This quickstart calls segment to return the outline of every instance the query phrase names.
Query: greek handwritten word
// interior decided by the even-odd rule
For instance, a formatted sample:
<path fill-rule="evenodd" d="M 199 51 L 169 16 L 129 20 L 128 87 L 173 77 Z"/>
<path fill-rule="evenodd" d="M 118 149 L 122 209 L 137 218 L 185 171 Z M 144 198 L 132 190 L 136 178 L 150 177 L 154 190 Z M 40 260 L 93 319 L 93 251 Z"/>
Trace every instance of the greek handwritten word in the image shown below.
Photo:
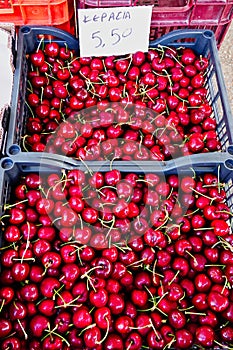
<path fill-rule="evenodd" d="M 119 12 L 114 12 L 108 13 L 104 12 L 101 14 L 94 14 L 93 16 L 89 16 L 85 14 L 83 18 L 83 23 L 109 22 L 118 21 L 122 21 L 122 20 L 126 21 L 131 19 L 131 15 L 129 11 L 117 11 Z"/>

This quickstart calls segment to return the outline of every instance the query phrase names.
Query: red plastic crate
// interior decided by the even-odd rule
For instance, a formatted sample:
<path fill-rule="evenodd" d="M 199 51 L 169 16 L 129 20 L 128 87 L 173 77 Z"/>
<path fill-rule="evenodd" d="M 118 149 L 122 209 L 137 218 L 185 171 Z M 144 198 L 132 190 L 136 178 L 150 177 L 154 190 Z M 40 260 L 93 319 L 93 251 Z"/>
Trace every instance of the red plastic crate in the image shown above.
<path fill-rule="evenodd" d="M 212 1 L 206 0 L 110 0 L 79 0 L 78 8 L 114 7 L 123 6 L 153 5 L 150 38 L 152 40 L 156 39 L 171 31 L 178 29 L 203 29 L 212 30 L 215 34 L 216 40 L 219 48 L 223 40 L 233 17 L 233 0 L 216 0 Z"/>
<path fill-rule="evenodd" d="M 72 21 L 73 16 L 74 18 L 74 0 L 7 0 L 0 0 L 0 22 L 11 22 L 15 24 L 15 26 L 30 25 L 49 25 L 54 26 L 72 33 L 74 32 L 74 27 Z"/>

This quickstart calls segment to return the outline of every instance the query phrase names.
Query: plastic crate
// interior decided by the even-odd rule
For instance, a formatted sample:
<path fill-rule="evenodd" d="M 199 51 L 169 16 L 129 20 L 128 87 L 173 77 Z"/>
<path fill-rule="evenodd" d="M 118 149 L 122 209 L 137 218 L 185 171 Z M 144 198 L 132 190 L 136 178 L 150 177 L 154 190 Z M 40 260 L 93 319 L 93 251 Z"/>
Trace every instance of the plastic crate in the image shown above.
<path fill-rule="evenodd" d="M 233 160 L 219 154 L 218 157 L 213 156 L 200 157 L 197 155 L 192 165 L 192 170 L 189 169 L 190 164 L 184 160 L 176 167 L 171 167 L 164 172 L 155 162 L 153 169 L 145 164 L 141 168 L 138 163 L 125 165 L 119 164 L 115 164 L 114 168 L 126 173 L 133 172 L 138 174 L 155 173 L 159 176 L 177 174 L 180 181 L 183 177 L 193 175 L 193 170 L 198 175 L 202 176 L 207 173 L 216 174 L 221 182 L 225 183 L 226 199 L 226 203 L 231 212 L 233 211 L 233 187 L 232 180 Z M 0 167 L 0 215 L 4 217 L 4 204 L 11 204 L 11 197 L 12 188 L 18 184 L 21 177 L 25 176 L 29 173 L 39 173 L 41 178 L 45 178 L 52 173 L 56 173 L 61 177 L 61 171 L 67 170 L 77 169 L 77 165 L 72 162 L 68 164 L 59 163 L 55 156 L 50 159 L 30 158 L 24 154 L 15 161 L 10 158 L 5 158 L 1 160 Z M 109 166 L 95 162 L 97 163 L 92 163 L 92 170 L 101 170 L 103 172 L 109 171 Z M 135 274 L 141 271 L 135 267 L 132 272 Z M 128 289 L 127 285 L 122 288 L 121 293 Z M 49 315 L 47 319 L 53 323 L 53 319 Z M 13 284 L 11 286 L 20 288 L 19 284 Z M 197 346 L 192 346 L 189 350 L 195 350 Z M 83 164 L 80 164 L 80 169 L 85 170 Z M 56 237 L 56 243 L 60 244 L 59 238 Z M 225 248 L 219 244 L 219 249 L 224 250 Z M 1 235 L 0 240 L 1 247 L 4 246 L 4 242 L 1 242 Z M 154 247 L 155 251 L 163 248 Z M 75 230 L 75 226 L 72 226 L 72 230 Z M 77 249 L 77 242 L 75 241 L 75 246 Z M 160 270 L 156 268 L 157 274 Z M 176 350 L 175 348 L 171 347 L 171 350 Z M 188 299 L 189 297 L 185 295 L 183 296 Z M 95 231 L 91 227 L 93 234 Z M 29 301 L 25 301 L 26 306 Z M 60 278 L 60 269 L 58 275 Z M 203 229 L 207 228 L 206 224 Z M 17 338 L 17 330 L 15 335 Z M 155 292 L 155 297 L 158 295 Z M 32 315 L 29 315 L 29 320 Z M 56 296 L 55 292 L 54 301 Z M 130 270 L 130 265 L 128 265 Z"/>
<path fill-rule="evenodd" d="M 212 103 L 214 116 L 217 122 L 217 129 L 218 137 L 221 143 L 222 151 L 226 152 L 228 148 L 233 142 L 233 122 L 222 73 L 214 36 L 212 32 L 200 30 L 179 30 L 168 34 L 157 40 L 150 43 L 150 47 L 155 47 L 159 44 L 174 47 L 182 46 L 191 48 L 199 54 L 209 57 L 209 69 L 207 73 L 207 80 L 208 98 Z M 49 36 L 48 40 L 58 41 L 60 45 L 67 45 L 78 53 L 79 47 L 79 43 L 77 39 L 65 32 L 49 27 L 22 27 L 19 35 L 15 77 L 12 98 L 11 114 L 9 121 L 9 125 L 4 135 L 4 138 L 2 151 L 3 155 L 11 156 L 16 154 L 23 153 L 23 149 L 21 149 L 21 139 L 25 134 L 25 125 L 27 118 L 27 108 L 25 102 L 26 85 L 27 75 L 27 66 L 26 55 L 32 51 L 37 47 L 41 35 Z"/>
<path fill-rule="evenodd" d="M 204 29 L 212 30 L 215 34 L 218 47 L 220 46 L 226 34 L 232 19 L 233 13 L 233 0 L 216 0 L 211 1 L 205 0 L 167 0 L 115 0 L 111 1 L 105 0 L 79 0 L 78 5 L 79 8 L 111 7 L 124 6 L 153 5 L 151 22 L 150 41 L 158 38 L 169 32 L 179 29 Z"/>
<path fill-rule="evenodd" d="M 51 25 L 59 27 L 61 29 L 74 33 L 74 29 L 72 21 L 72 17 L 74 16 L 74 11 L 73 0 L 46 0 L 42 1 L 36 0 L 4 0 L 0 2 L 0 22 L 9 22 L 13 23 L 17 26 L 28 25 Z"/>
<path fill-rule="evenodd" d="M 119 161 L 114 161 L 113 165 L 108 162 L 102 161 L 88 161 L 84 163 L 73 159 L 52 154 L 26 153 L 9 157 L 3 157 L 0 161 L 0 216 L 4 211 L 4 205 L 9 200 L 11 187 L 18 183 L 19 177 L 31 172 L 39 173 L 46 176 L 51 173 L 71 170 L 77 168 L 83 171 L 87 172 L 91 170 L 94 171 L 106 172 L 112 169 L 117 169 L 124 173 L 134 172 L 138 174 L 155 173 L 160 176 L 167 176 L 173 174 L 177 174 L 181 178 L 188 175 L 193 176 L 193 174 L 201 175 L 208 173 L 218 174 L 220 182 L 225 184 L 225 188 L 227 195 L 227 204 L 233 212 L 233 147 L 230 148 L 231 153 L 203 154 L 196 154 L 189 157 L 184 157 L 170 161 L 166 166 L 160 162 L 154 161 L 133 161 L 129 162 Z"/>

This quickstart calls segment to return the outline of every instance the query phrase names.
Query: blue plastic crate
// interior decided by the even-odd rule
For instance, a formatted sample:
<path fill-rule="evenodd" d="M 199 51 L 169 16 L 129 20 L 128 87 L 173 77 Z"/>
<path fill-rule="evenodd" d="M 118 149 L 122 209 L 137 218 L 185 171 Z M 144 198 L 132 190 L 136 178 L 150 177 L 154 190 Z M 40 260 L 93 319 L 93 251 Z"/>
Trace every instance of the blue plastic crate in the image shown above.
<path fill-rule="evenodd" d="M 159 45 L 163 45 L 171 47 L 190 47 L 198 54 L 209 58 L 209 67 L 207 72 L 206 87 L 208 91 L 208 100 L 213 108 L 213 115 L 217 123 L 217 132 L 221 145 L 221 151 L 226 152 L 228 148 L 233 142 L 233 121 L 226 90 L 217 49 L 215 37 L 213 32 L 208 30 L 177 30 L 167 34 L 156 40 L 150 42 L 150 47 L 154 48 Z M 26 55 L 33 51 L 38 45 L 42 35 L 46 38 L 45 42 L 51 41 L 56 41 L 61 45 L 66 45 L 78 53 L 79 49 L 79 44 L 78 40 L 69 34 L 61 30 L 49 27 L 33 27 L 25 26 L 20 29 L 19 35 L 14 86 L 12 99 L 11 114 L 9 120 L 9 125 L 5 133 L 4 146 L 1 154 L 10 156 L 25 152 L 21 146 L 21 140 L 25 133 L 25 126 L 28 115 L 28 111 L 25 102 L 27 71 L 27 64 Z"/>
<path fill-rule="evenodd" d="M 220 182 L 225 184 L 225 188 L 227 195 L 227 204 L 233 213 L 233 157 L 227 152 L 221 153 L 197 154 L 185 157 L 181 157 L 170 161 L 166 164 L 156 161 L 133 161 L 129 162 L 121 161 L 116 161 L 112 164 L 106 161 L 93 161 L 81 162 L 74 159 L 52 154 L 45 153 L 43 154 L 30 152 L 32 153 L 23 153 L 9 157 L 3 157 L 0 161 L 0 216 L 4 211 L 4 205 L 9 199 L 12 186 L 18 182 L 19 178 L 27 173 L 34 172 L 48 175 L 52 172 L 56 172 L 60 173 L 63 169 L 66 171 L 73 169 L 79 169 L 88 172 L 88 170 L 106 172 L 113 168 L 119 170 L 124 173 L 134 172 L 138 174 L 155 173 L 160 176 L 167 176 L 172 174 L 176 174 L 181 178 L 188 175 L 193 176 L 194 174 L 201 175 L 208 173 L 218 174 Z"/>
<path fill-rule="evenodd" d="M 157 161 L 151 169 L 151 163 L 144 162 L 140 164 L 136 162 L 131 164 L 126 164 L 119 161 L 115 163 L 114 169 L 118 169 L 122 172 L 128 173 L 132 171 L 138 174 L 155 173 L 160 176 L 173 174 L 177 174 L 180 180 L 184 176 L 196 174 L 202 176 L 207 173 L 213 173 L 218 175 L 220 181 L 225 184 L 225 189 L 227 197 L 227 204 L 232 213 L 233 209 L 233 186 L 232 182 L 233 158 L 228 158 L 227 153 L 219 154 L 217 155 L 211 154 L 207 156 L 194 155 L 192 158 L 192 162 L 188 161 L 188 157 L 185 157 L 174 166 L 174 164 L 162 169 Z M 85 165 L 72 161 L 69 163 L 63 163 L 56 155 L 52 155 L 48 158 L 44 157 L 33 157 L 32 154 L 28 155 L 25 153 L 17 157 L 12 157 L 2 158 L 0 164 L 0 194 L 1 198 L 0 203 L 0 215 L 4 215 L 4 204 L 7 203 L 8 205 L 11 197 L 11 189 L 19 183 L 20 178 L 25 176 L 29 173 L 38 173 L 46 178 L 50 174 L 55 172 L 61 175 L 61 171 L 66 171 L 74 169 L 78 166 L 85 171 Z M 92 170 L 95 171 L 100 170 L 104 172 L 109 171 L 109 164 L 97 162 L 92 162 L 90 165 Z M 195 346 L 189 349 L 196 350 Z"/>

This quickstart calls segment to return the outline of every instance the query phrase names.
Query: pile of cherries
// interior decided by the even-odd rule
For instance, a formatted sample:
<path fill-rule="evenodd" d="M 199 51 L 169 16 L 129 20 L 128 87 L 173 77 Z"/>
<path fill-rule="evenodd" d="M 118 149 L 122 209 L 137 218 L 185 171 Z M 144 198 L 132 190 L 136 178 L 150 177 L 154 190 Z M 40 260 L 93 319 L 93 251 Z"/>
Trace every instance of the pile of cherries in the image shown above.
<path fill-rule="evenodd" d="M 26 133 L 23 137 L 22 148 L 27 151 L 58 153 L 84 160 L 119 159 L 142 159 L 165 160 L 189 154 L 218 151 L 221 147 L 216 130 L 216 122 L 205 85 L 209 63 L 208 59 L 197 54 L 190 48 L 172 48 L 160 46 L 149 50 L 145 53 L 139 51 L 133 54 L 122 56 L 96 57 L 78 57 L 73 51 L 66 47 L 60 47 L 57 42 L 41 43 L 35 51 L 28 55 L 28 85 L 26 100 L 28 108 L 28 116 L 26 120 Z"/>
<path fill-rule="evenodd" d="M 0 249 L 1 270 L 0 275 L 0 346 L 2 350 L 47 350 L 59 350 L 64 349 L 85 350 L 200 349 L 233 349 L 233 240 L 229 222 L 232 215 L 225 201 L 226 193 L 217 176 L 211 173 L 191 175 L 170 174 L 166 176 L 159 176 L 152 172 L 143 174 L 122 172 L 115 168 L 104 172 L 76 169 L 46 174 L 26 173 L 13 188 L 10 204 L 5 204 L 5 212 L 1 219 L 4 245 Z"/>

